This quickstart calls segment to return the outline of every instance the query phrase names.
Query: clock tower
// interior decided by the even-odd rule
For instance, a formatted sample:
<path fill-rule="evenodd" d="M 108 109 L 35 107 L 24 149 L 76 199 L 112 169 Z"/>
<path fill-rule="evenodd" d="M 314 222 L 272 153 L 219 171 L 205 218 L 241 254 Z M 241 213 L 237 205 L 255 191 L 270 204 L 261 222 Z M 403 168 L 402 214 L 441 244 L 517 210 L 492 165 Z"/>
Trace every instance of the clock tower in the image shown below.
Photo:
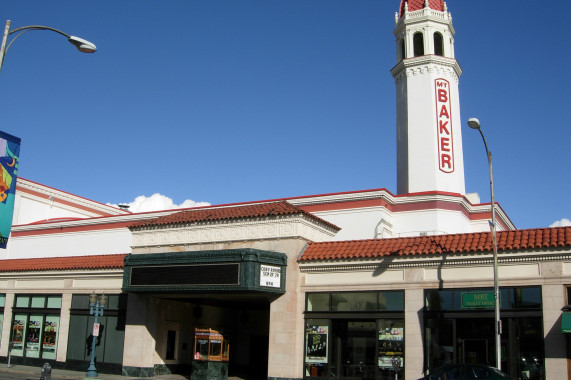
<path fill-rule="evenodd" d="M 397 194 L 404 194 L 433 191 L 465 194 L 464 171 L 462 147 L 458 83 L 462 71 L 454 56 L 454 29 L 452 25 L 452 18 L 443 0 L 401 0 L 399 10 L 395 15 L 396 26 L 394 30 L 397 47 L 397 65 L 390 71 L 395 79 L 397 98 Z"/>

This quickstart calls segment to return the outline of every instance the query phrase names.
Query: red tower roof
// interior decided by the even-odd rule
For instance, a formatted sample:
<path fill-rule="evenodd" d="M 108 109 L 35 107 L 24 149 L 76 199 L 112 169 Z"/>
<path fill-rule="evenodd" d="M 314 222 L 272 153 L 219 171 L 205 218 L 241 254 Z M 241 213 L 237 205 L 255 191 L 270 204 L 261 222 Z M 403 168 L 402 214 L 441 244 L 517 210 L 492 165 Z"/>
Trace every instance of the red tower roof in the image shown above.
<path fill-rule="evenodd" d="M 408 11 L 410 12 L 420 10 L 425 8 L 425 0 L 401 0 L 399 11 L 399 17 L 402 17 L 403 13 L 404 13 L 405 3 L 408 3 Z M 444 0 L 428 0 L 429 6 L 431 9 L 443 12 L 444 10 Z"/>

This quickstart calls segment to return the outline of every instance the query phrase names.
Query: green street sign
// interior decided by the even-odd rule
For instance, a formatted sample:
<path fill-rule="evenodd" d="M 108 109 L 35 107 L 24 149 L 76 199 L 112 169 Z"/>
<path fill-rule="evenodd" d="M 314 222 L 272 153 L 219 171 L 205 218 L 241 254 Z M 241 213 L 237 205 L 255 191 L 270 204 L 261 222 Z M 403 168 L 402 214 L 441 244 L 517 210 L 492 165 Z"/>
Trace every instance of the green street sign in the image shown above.
<path fill-rule="evenodd" d="M 481 291 L 477 292 L 461 292 L 461 308 L 465 309 L 484 308 L 493 308 L 495 305 L 494 291 Z"/>

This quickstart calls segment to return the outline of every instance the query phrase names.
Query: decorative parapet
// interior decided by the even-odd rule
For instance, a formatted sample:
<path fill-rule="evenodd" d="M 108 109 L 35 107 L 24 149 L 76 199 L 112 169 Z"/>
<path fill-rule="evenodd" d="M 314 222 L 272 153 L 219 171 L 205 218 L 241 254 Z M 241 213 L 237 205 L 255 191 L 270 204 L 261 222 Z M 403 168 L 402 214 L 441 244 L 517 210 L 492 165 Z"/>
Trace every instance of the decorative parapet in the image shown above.
<path fill-rule="evenodd" d="M 259 218 L 236 221 L 221 221 L 184 224 L 177 226 L 150 226 L 132 230 L 133 238 L 133 249 L 149 247 L 181 245 L 243 241 L 285 239 L 294 238 L 300 238 L 310 241 L 324 241 L 331 240 L 337 232 L 332 226 L 315 222 L 305 215 L 301 214 L 287 217 L 271 218 Z"/>

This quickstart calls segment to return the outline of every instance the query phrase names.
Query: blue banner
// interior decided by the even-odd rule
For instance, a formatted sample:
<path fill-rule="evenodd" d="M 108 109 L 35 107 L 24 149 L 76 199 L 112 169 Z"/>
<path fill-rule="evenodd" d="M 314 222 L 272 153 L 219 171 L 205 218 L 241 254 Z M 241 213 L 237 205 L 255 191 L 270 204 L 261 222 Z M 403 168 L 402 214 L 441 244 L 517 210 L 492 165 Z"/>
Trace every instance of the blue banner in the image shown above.
<path fill-rule="evenodd" d="M 0 248 L 6 248 L 11 229 L 13 216 L 17 175 L 18 169 L 19 155 L 21 139 L 0 131 Z"/>

